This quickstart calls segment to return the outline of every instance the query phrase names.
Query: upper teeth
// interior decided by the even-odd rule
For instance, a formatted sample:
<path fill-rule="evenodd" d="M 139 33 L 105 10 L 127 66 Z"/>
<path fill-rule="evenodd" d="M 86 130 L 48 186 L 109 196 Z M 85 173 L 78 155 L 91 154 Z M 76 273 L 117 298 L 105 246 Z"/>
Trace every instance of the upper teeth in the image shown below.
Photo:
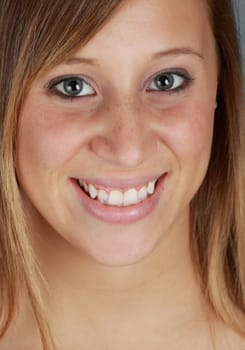
<path fill-rule="evenodd" d="M 119 189 L 115 189 L 109 190 L 101 189 L 92 184 L 89 184 L 79 180 L 78 181 L 79 184 L 92 199 L 96 199 L 101 203 L 113 206 L 127 206 L 136 204 L 146 199 L 148 195 L 154 194 L 155 186 L 157 180 L 152 181 L 147 184 L 143 186 L 138 190 L 131 188 L 123 192 L 123 191 Z"/>

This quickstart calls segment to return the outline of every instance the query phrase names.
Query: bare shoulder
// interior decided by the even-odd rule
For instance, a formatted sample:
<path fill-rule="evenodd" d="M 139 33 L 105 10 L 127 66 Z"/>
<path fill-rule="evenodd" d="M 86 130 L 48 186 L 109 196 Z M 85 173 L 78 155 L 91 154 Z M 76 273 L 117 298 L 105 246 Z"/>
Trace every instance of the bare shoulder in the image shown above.
<path fill-rule="evenodd" d="M 228 326 L 223 326 L 220 330 L 218 338 L 218 349 L 216 350 L 245 350 L 245 335 L 243 336 L 239 334 L 230 328 L 226 327 Z"/>
<path fill-rule="evenodd" d="M 38 335 L 38 331 L 35 322 L 30 323 L 25 321 L 22 317 L 21 320 L 17 319 L 13 320 L 10 325 L 4 336 L 0 340 L 0 349 L 3 350 L 41 350 L 42 348 L 40 338 Z"/>
<path fill-rule="evenodd" d="M 229 337 L 231 338 L 228 341 L 228 345 L 227 350 L 245 350 L 245 340 L 244 336 L 243 338 L 236 334 L 233 335 Z"/>
<path fill-rule="evenodd" d="M 26 332 L 25 335 L 20 336 L 20 334 L 16 334 L 15 330 L 12 329 L 6 333 L 0 341 L 0 349 L 3 350 L 33 350 L 33 349 L 37 350 L 42 349 L 40 342 L 31 338 L 33 337 Z"/>
<path fill-rule="evenodd" d="M 245 336 L 243 337 L 239 335 L 238 334 L 233 332 L 230 337 L 230 349 L 233 350 L 231 349 L 241 350 L 245 350 Z"/>

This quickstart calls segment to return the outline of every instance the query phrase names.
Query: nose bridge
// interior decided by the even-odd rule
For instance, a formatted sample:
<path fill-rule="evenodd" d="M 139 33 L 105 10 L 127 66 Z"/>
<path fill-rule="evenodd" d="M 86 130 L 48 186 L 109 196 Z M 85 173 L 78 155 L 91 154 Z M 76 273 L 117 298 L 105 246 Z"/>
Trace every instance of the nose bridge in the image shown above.
<path fill-rule="evenodd" d="M 121 166 L 128 167 L 137 167 L 146 160 L 149 155 L 153 150 L 154 143 L 154 139 L 146 113 L 142 107 L 137 101 L 136 98 L 121 97 L 119 101 L 109 108 L 110 110 L 105 117 L 108 122 L 103 136 L 104 140 L 104 145 L 101 145 L 99 152 L 101 157 L 102 156 L 111 162 L 115 162 Z M 105 145 L 106 143 L 106 147 L 102 147 Z"/>
<path fill-rule="evenodd" d="M 130 152 L 132 157 L 133 155 L 137 156 L 138 153 L 142 151 L 143 141 L 145 129 L 144 126 L 145 122 L 142 115 L 140 121 L 140 114 L 138 109 L 133 107 L 131 103 L 127 103 L 121 108 L 116 108 L 116 115 L 114 115 L 113 129 L 114 137 L 115 137 L 114 142 L 118 147 L 118 151 L 124 153 Z"/>
<path fill-rule="evenodd" d="M 113 121 L 112 125 L 115 131 L 119 137 L 127 136 L 131 135 L 137 137 L 138 135 L 139 129 L 143 128 L 144 121 L 144 117 L 141 115 L 139 105 L 135 102 L 136 98 L 130 98 L 126 97 L 121 99 L 123 100 L 116 104 L 112 111 L 111 118 L 112 116 Z"/>

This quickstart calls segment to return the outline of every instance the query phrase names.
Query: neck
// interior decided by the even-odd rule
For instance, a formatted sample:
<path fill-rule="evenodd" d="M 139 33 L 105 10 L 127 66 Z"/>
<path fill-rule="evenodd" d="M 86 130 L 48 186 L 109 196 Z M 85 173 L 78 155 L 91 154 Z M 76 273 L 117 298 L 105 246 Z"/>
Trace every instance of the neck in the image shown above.
<path fill-rule="evenodd" d="M 70 328 L 71 333 L 79 334 L 81 327 L 85 329 L 88 325 L 88 320 L 96 325 L 95 329 L 103 329 L 104 324 L 112 328 L 115 322 L 123 328 L 127 323 L 123 337 L 130 334 L 132 328 L 137 324 L 138 333 L 147 332 L 148 323 L 151 319 L 153 324 L 157 324 L 167 332 L 188 325 L 195 325 L 206 320 L 207 310 L 193 266 L 190 249 L 189 234 L 189 216 L 185 215 L 181 224 L 181 230 L 174 228 L 163 237 L 152 253 L 145 258 L 132 265 L 115 267 L 102 265 L 71 245 L 55 232 L 46 230 L 40 231 L 34 237 L 35 249 L 39 257 L 41 269 L 49 284 L 49 288 L 47 301 L 50 322 L 56 326 L 54 328 L 58 338 L 67 333 L 66 327 Z M 66 322 L 64 326 L 64 314 Z"/>

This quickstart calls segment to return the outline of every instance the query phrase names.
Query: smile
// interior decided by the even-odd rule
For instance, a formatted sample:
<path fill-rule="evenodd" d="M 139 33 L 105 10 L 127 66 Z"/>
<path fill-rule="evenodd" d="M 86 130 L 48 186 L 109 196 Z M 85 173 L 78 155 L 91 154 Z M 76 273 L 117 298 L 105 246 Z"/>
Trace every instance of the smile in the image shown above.
<path fill-rule="evenodd" d="M 111 224 L 129 224 L 145 218 L 155 210 L 166 186 L 168 175 L 168 171 L 159 176 L 155 176 L 142 178 L 133 178 L 125 180 L 104 178 L 103 180 L 83 179 L 74 178 L 70 179 L 78 201 L 87 212 L 95 218 Z"/>
<path fill-rule="evenodd" d="M 157 179 L 149 182 L 139 188 L 140 189 L 134 188 L 129 188 L 124 190 L 116 188 L 107 188 L 92 184 L 88 183 L 78 180 L 79 185 L 91 199 L 94 199 L 105 205 L 112 206 L 125 207 L 137 204 L 143 201 L 147 198 L 154 193 Z"/>

